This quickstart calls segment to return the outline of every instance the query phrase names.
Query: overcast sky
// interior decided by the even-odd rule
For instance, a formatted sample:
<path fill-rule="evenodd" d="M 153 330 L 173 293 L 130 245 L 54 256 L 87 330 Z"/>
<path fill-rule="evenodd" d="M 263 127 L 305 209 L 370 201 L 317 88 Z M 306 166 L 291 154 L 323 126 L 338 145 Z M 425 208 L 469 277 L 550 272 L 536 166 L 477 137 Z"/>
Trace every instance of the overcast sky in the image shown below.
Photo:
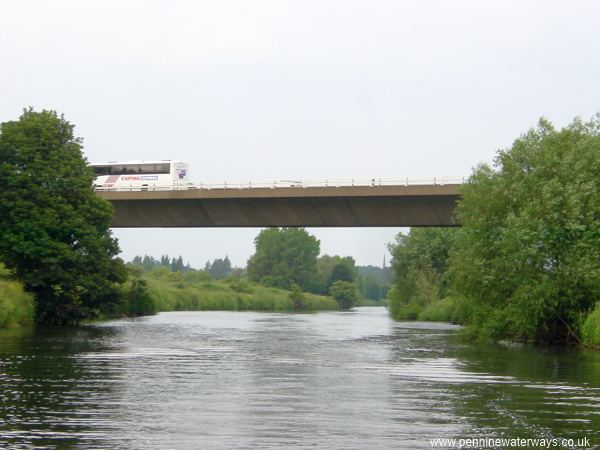
<path fill-rule="evenodd" d="M 24 107 L 55 109 L 76 125 L 76 133 L 84 139 L 85 153 L 90 161 L 156 159 L 187 159 L 193 181 L 441 176 L 466 176 L 479 161 L 491 161 L 497 149 L 507 147 L 543 115 L 561 127 L 577 115 L 588 118 L 600 109 L 600 1 L 516 1 L 284 0 L 152 1 L 2 0 L 0 7 L 0 121 L 16 119 Z M 126 260 L 139 253 L 181 255 L 195 265 L 228 254 L 235 265 L 244 265 L 251 252 L 258 229 L 115 230 Z M 322 253 L 354 256 L 359 264 L 381 264 L 385 246 L 400 229 L 310 229 L 321 241 Z"/>

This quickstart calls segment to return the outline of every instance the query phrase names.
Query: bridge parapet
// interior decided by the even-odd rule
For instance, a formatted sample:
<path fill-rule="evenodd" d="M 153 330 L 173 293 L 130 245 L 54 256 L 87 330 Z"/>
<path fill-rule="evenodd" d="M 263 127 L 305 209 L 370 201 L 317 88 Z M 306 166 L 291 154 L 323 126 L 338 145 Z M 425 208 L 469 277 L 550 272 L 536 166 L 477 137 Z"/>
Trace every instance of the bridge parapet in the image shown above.
<path fill-rule="evenodd" d="M 356 187 L 413 186 L 433 186 L 458 185 L 465 182 L 465 177 L 421 177 L 401 177 L 392 179 L 385 178 L 353 179 L 294 180 L 290 179 L 266 181 L 229 182 L 225 181 L 213 181 L 173 185 L 163 185 L 149 184 L 144 190 L 162 191 L 179 190 L 214 189 L 244 189 L 267 188 L 273 189 L 290 187 L 299 188 Z M 116 187 L 97 187 L 96 190 L 101 192 L 128 191 L 141 190 L 140 186 L 126 186 L 120 185 Z"/>

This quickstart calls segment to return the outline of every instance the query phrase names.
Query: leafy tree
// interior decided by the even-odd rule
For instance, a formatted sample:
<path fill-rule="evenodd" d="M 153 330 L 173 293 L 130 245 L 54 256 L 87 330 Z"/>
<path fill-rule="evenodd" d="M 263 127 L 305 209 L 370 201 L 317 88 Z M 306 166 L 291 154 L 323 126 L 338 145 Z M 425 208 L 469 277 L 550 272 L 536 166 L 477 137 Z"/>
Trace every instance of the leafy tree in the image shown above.
<path fill-rule="evenodd" d="M 247 267 L 248 277 L 253 281 L 272 286 L 289 289 L 295 282 L 302 290 L 307 290 L 315 278 L 317 259 L 320 247 L 319 241 L 302 228 L 271 228 L 262 230 L 255 239 L 256 253 L 250 257 Z"/>
<path fill-rule="evenodd" d="M 352 308 L 357 301 L 358 297 L 357 289 L 355 284 L 347 281 L 341 281 L 341 280 L 333 283 L 330 288 L 329 293 L 336 301 L 341 309 L 348 309 Z"/>
<path fill-rule="evenodd" d="M 143 259 L 142 260 L 142 266 L 144 271 L 149 271 L 156 267 L 160 266 L 160 262 L 153 257 L 152 256 L 144 255 Z"/>
<path fill-rule="evenodd" d="M 113 211 L 110 204 L 96 196 L 92 188 L 93 174 L 82 155 L 81 140 L 73 136 L 73 125 L 53 111 L 36 112 L 29 108 L 16 120 L 0 124 L 0 258 L 36 299 L 36 320 L 41 323 L 60 324 L 76 323 L 82 319 L 95 316 L 98 310 L 120 300 L 116 283 L 122 283 L 127 277 L 123 261 L 116 257 L 119 252 L 118 244 L 109 231 Z"/>
<path fill-rule="evenodd" d="M 183 272 L 185 268 L 182 257 L 180 256 L 176 259 L 177 258 L 172 258 L 171 265 L 170 267 L 172 272 Z"/>
<path fill-rule="evenodd" d="M 579 341 L 579 326 L 600 295 L 600 115 L 587 124 L 577 119 L 559 132 L 546 119 L 515 141 L 512 148 L 498 152 L 493 168 L 485 164 L 478 167 L 462 190 L 462 199 L 458 208 L 458 218 L 463 227 L 451 264 L 454 287 L 477 307 L 473 322 L 485 334 L 495 339 L 509 338 L 528 341 L 563 342 Z"/>
<path fill-rule="evenodd" d="M 222 279 L 227 277 L 231 274 L 233 270 L 228 255 L 223 259 L 215 259 L 212 264 L 208 261 L 204 270 L 211 275 L 214 279 Z"/>
<path fill-rule="evenodd" d="M 448 279 L 447 275 L 450 251 L 456 238 L 457 230 L 450 228 L 412 228 L 408 234 L 399 233 L 396 237 L 396 242 L 389 247 L 392 254 L 392 265 L 395 275 L 392 290 L 389 295 L 391 313 L 393 317 L 400 318 L 399 312 L 407 305 L 413 305 L 417 309 L 426 307 L 446 295 L 448 287 Z"/>
<path fill-rule="evenodd" d="M 343 257 L 336 255 L 323 255 L 317 259 L 317 273 L 316 280 L 310 288 L 313 292 L 326 295 L 329 291 L 330 286 L 336 281 L 340 280 L 345 281 L 354 282 L 356 278 L 356 268 L 354 259 L 351 256 Z"/>
<path fill-rule="evenodd" d="M 388 266 L 384 267 L 370 266 L 358 266 L 357 271 L 358 285 L 361 295 L 365 298 L 373 300 L 380 300 L 386 297 L 393 277 L 393 272 L 392 268 Z"/>
<path fill-rule="evenodd" d="M 378 300 L 384 297 L 383 292 L 383 287 L 376 278 L 370 275 L 359 278 L 360 282 L 359 284 L 361 293 L 365 298 L 373 300 Z"/>
<path fill-rule="evenodd" d="M 142 315 L 148 315 L 155 314 L 157 309 L 155 303 L 150 294 L 147 286 L 147 282 L 143 279 L 135 276 L 132 276 L 130 284 L 124 295 L 124 305 L 126 305 L 127 310 L 125 311 L 127 315 L 135 316 Z"/>
<path fill-rule="evenodd" d="M 334 266 L 329 282 L 330 285 L 337 281 L 341 281 L 354 282 L 356 276 L 355 269 L 347 264 L 341 263 Z"/>

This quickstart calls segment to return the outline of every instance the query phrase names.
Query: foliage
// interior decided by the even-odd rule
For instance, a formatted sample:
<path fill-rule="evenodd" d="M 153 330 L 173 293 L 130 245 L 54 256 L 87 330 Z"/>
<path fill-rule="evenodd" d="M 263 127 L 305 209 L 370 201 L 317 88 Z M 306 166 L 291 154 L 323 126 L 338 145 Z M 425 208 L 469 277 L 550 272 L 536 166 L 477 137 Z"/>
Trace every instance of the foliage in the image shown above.
<path fill-rule="evenodd" d="M 81 140 L 73 136 L 73 126 L 54 111 L 37 112 L 30 109 L 24 111 L 19 120 L 2 123 L 0 129 L 0 258 L 23 284 L 26 290 L 35 296 L 36 321 L 41 323 L 60 324 L 76 323 L 82 319 L 94 317 L 102 308 L 119 301 L 117 284 L 125 281 L 126 273 L 123 262 L 117 256 L 119 248 L 109 229 L 113 211 L 111 205 L 97 196 L 92 189 L 93 174 L 82 155 Z"/>
<path fill-rule="evenodd" d="M 391 316 L 399 320 L 417 319 L 419 313 L 429 306 L 441 300 L 448 292 L 448 280 L 446 276 L 449 262 L 449 253 L 456 238 L 457 230 L 450 228 L 412 228 L 408 234 L 398 234 L 395 243 L 390 245 L 390 251 L 392 255 L 392 265 L 395 275 L 392 289 L 388 294 Z"/>
<path fill-rule="evenodd" d="M 8 272 L 0 264 L 0 328 L 32 324 L 34 319 L 34 304 L 32 295 L 24 291 L 22 285 L 16 281 L 10 279 Z"/>
<path fill-rule="evenodd" d="M 416 320 L 427 321 L 450 322 L 456 324 L 466 324 L 471 318 L 471 304 L 464 298 L 453 296 L 449 296 L 429 305 L 425 308 L 419 311 Z"/>
<path fill-rule="evenodd" d="M 185 273 L 184 273 L 183 277 L 185 281 L 190 283 L 207 282 L 213 279 L 210 275 L 203 271 L 196 270 L 192 270 Z"/>
<path fill-rule="evenodd" d="M 171 259 L 168 255 L 163 255 L 159 261 L 153 257 L 145 254 L 143 257 L 139 256 L 135 256 L 129 264 L 139 268 L 143 271 L 146 272 L 158 267 L 165 267 L 174 272 L 187 272 L 193 270 L 190 265 L 189 262 L 184 265 L 182 257 L 174 258 Z"/>
<path fill-rule="evenodd" d="M 330 288 L 330 294 L 333 298 L 338 304 L 341 309 L 349 309 L 353 307 L 356 303 L 358 299 L 358 295 L 355 283 L 350 282 L 338 280 L 333 283 Z"/>
<path fill-rule="evenodd" d="M 216 279 L 221 279 L 225 278 L 231 274 L 233 270 L 231 263 L 227 255 L 224 259 L 217 259 L 213 260 L 212 264 L 208 261 L 205 266 L 204 271 L 209 274 Z"/>
<path fill-rule="evenodd" d="M 511 148 L 498 153 L 493 166 L 480 165 L 463 188 L 458 210 L 458 219 L 463 226 L 452 259 L 451 269 L 454 288 L 471 301 L 476 309 L 474 326 L 494 340 L 506 338 L 524 341 L 566 343 L 579 341 L 579 325 L 600 297 L 600 262 L 598 255 L 600 242 L 600 120 L 599 116 L 587 124 L 576 118 L 568 127 L 558 131 L 543 118 L 538 126 L 517 139 Z"/>
<path fill-rule="evenodd" d="M 319 241 L 302 228 L 272 228 L 262 230 L 255 239 L 256 251 L 248 260 L 247 271 L 250 280 L 270 286 L 288 289 L 295 283 L 302 289 L 307 290 L 311 285 L 315 277 L 317 258 L 320 246 Z"/>
<path fill-rule="evenodd" d="M 584 344 L 591 347 L 600 348 L 600 303 L 598 303 L 595 308 L 587 317 L 583 324 L 582 329 L 582 340 Z"/>
<path fill-rule="evenodd" d="M 292 303 L 292 308 L 296 311 L 301 311 L 306 309 L 306 301 L 305 296 L 302 292 L 297 284 L 293 284 L 290 290 L 289 294 L 289 298 Z"/>
<path fill-rule="evenodd" d="M 370 265 L 368 266 L 357 266 L 357 277 L 359 290 L 362 297 L 371 300 L 380 300 L 386 298 L 393 276 L 393 272 L 391 267 L 378 267 Z"/>
<path fill-rule="evenodd" d="M 234 278 L 228 278 L 223 280 L 199 281 L 192 278 L 188 280 L 184 274 L 182 282 L 171 282 L 160 269 L 156 269 L 143 275 L 147 282 L 149 291 L 158 311 L 189 310 L 224 310 L 241 311 L 245 310 L 262 311 L 294 311 L 294 304 L 290 291 L 265 286 Z M 337 304 L 332 298 L 301 292 L 304 306 L 303 310 L 311 311 L 320 310 L 338 310 Z"/>
<path fill-rule="evenodd" d="M 251 283 L 246 280 L 232 277 L 225 279 L 225 283 L 232 289 L 236 292 L 241 293 L 253 293 L 254 289 Z"/>
<path fill-rule="evenodd" d="M 336 255 L 323 255 L 317 259 L 316 276 L 312 282 L 308 287 L 310 291 L 325 295 L 329 292 L 330 286 L 336 281 L 340 280 L 345 281 L 354 282 L 356 278 L 356 272 L 355 261 L 351 256 L 343 257 Z"/>
<path fill-rule="evenodd" d="M 180 273 L 185 271 L 186 267 L 183 262 L 181 255 L 177 258 L 172 258 L 171 265 L 171 271 L 174 272 L 178 272 Z"/>
<path fill-rule="evenodd" d="M 131 272 L 128 281 L 121 286 L 121 297 L 122 301 L 111 310 L 106 313 L 110 316 L 130 316 L 151 315 L 157 312 L 156 303 L 149 290 L 146 280 Z"/>

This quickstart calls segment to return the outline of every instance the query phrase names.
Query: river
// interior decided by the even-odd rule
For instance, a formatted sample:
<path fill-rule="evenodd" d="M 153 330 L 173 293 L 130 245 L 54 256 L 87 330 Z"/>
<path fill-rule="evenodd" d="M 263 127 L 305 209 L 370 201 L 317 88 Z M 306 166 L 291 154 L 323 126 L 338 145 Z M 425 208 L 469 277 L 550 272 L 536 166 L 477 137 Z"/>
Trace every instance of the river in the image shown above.
<path fill-rule="evenodd" d="M 119 448 L 150 449 L 235 448 L 431 448 L 430 438 L 524 438 L 591 439 L 591 448 L 600 448 L 600 352 L 527 346 L 477 345 L 459 341 L 456 326 L 437 323 L 394 323 L 383 308 L 357 308 L 351 311 L 310 314 L 286 314 L 239 312 L 171 312 L 149 317 L 105 322 L 71 329 L 0 330 L 0 446 L 15 448 Z"/>

